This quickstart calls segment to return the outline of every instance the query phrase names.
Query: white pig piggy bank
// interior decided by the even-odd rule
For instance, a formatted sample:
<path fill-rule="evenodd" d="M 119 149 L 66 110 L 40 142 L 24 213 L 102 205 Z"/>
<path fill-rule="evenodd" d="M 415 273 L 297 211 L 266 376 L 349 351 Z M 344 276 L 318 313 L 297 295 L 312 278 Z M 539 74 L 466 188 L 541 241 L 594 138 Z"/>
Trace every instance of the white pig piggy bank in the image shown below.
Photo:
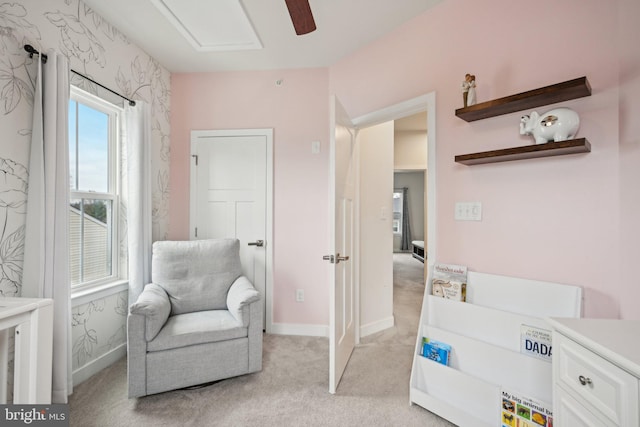
<path fill-rule="evenodd" d="M 522 116 L 520 124 L 520 135 L 531 135 L 534 137 L 536 144 L 543 144 L 552 141 L 557 142 L 569 139 L 573 139 L 578 130 L 580 121 L 577 113 L 571 109 L 562 107 L 551 110 L 541 115 L 534 111 L 529 115 Z"/>

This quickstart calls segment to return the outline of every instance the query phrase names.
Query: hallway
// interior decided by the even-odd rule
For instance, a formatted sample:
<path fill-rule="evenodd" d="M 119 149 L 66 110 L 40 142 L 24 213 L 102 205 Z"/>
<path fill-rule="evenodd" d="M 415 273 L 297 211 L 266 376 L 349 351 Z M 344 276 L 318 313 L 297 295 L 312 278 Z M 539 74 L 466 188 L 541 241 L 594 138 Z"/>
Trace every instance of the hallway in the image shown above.
<path fill-rule="evenodd" d="M 393 310 L 395 321 L 394 327 L 388 329 L 361 339 L 361 345 L 376 343 L 380 344 L 392 342 L 413 347 L 415 342 L 424 290 L 423 270 L 424 264 L 417 260 L 409 253 L 393 253 Z"/>

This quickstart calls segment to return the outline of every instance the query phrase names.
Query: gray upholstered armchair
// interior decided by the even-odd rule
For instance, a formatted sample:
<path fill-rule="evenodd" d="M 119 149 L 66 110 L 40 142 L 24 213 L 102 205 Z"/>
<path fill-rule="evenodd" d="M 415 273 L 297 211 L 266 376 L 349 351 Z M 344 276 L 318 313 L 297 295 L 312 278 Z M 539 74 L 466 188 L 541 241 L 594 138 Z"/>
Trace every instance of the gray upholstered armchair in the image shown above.
<path fill-rule="evenodd" d="M 262 330 L 263 306 L 260 294 L 242 274 L 239 253 L 239 242 L 236 238 L 192 241 L 161 241 L 153 243 L 152 283 L 147 284 L 137 300 L 129 309 L 127 324 L 129 397 L 138 397 L 259 371 L 262 366 Z"/>

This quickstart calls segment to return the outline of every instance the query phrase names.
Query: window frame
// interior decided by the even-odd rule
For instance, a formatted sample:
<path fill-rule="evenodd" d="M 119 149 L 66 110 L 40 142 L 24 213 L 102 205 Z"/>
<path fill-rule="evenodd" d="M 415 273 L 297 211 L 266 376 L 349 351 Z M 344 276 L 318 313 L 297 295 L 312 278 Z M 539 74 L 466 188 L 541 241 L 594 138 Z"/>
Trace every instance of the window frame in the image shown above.
<path fill-rule="evenodd" d="M 111 233 L 108 237 L 111 241 L 111 274 L 101 278 L 73 284 L 69 283 L 71 293 L 77 293 L 117 282 L 123 279 L 120 267 L 120 226 L 121 192 L 122 188 L 120 164 L 121 146 L 121 138 L 120 125 L 124 109 L 71 84 L 69 102 L 74 101 L 105 114 L 109 117 L 108 130 L 108 171 L 109 175 L 107 184 L 108 188 L 107 192 L 79 191 L 69 190 L 69 202 L 76 199 L 101 200 L 111 200 Z M 79 126 L 76 114 L 75 127 L 76 143 L 78 139 L 77 131 Z M 78 179 L 78 158 L 76 153 L 76 179 Z M 80 264 L 82 269 L 82 255 Z M 71 128 L 68 135 L 71 136 Z"/>
<path fill-rule="evenodd" d="M 403 210 L 402 208 L 404 196 L 402 189 L 394 189 L 392 199 L 396 199 L 395 195 L 398 194 L 398 199 L 400 199 L 400 203 L 401 207 L 399 212 L 399 217 L 397 220 L 395 217 L 396 212 L 393 206 L 393 201 L 392 204 L 392 229 L 394 235 L 402 235 L 402 230 Z M 395 227 L 397 223 L 397 228 Z"/>

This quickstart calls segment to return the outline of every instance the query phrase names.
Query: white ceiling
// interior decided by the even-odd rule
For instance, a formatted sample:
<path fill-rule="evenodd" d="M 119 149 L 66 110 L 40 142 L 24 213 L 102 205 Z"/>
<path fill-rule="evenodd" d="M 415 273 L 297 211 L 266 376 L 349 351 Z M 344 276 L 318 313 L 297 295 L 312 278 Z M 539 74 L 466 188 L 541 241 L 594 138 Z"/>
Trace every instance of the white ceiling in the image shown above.
<path fill-rule="evenodd" d="M 83 0 L 87 4 L 116 27 L 134 43 L 156 59 L 171 72 L 190 72 L 327 67 L 392 30 L 443 0 L 309 0 L 317 27 L 316 31 L 300 37 L 295 34 L 284 0 Z M 238 13 L 244 11 L 257 36 L 261 49 L 248 49 L 239 38 L 239 48 L 229 48 L 229 32 L 222 34 L 220 30 L 226 27 L 232 34 L 237 25 L 233 19 L 242 18 Z M 172 7 L 177 8 L 179 13 L 196 23 L 180 29 L 173 24 L 180 21 L 165 10 Z M 196 34 L 199 40 L 206 40 L 208 47 L 203 48 L 189 38 L 189 33 Z M 219 45 L 225 45 L 227 50 L 211 51 L 211 46 L 216 46 L 216 38 L 220 38 Z M 201 16 L 212 16 L 211 20 L 202 20 Z M 241 7 L 233 6 L 239 1 Z M 241 37 L 249 37 L 244 32 Z"/>

